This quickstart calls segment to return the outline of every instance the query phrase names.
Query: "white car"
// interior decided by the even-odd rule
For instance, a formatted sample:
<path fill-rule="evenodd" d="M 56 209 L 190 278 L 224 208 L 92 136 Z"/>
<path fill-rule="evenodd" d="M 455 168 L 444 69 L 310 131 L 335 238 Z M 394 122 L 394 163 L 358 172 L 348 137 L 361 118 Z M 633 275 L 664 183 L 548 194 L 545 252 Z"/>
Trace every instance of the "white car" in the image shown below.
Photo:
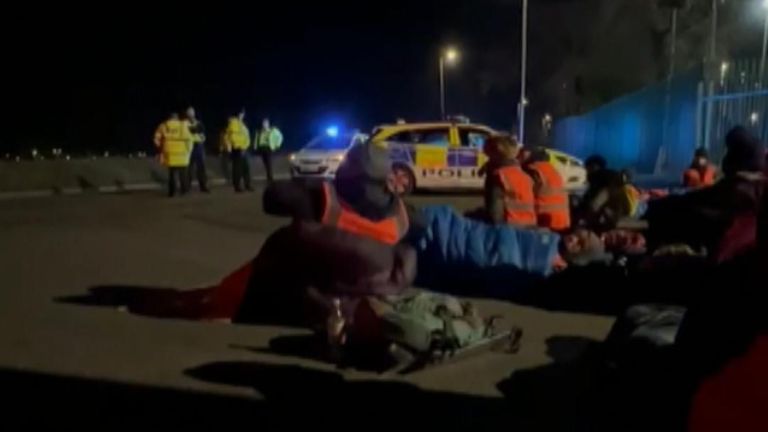
<path fill-rule="evenodd" d="M 333 179 L 340 165 L 344 160 L 348 151 L 354 146 L 365 143 L 368 139 L 368 135 L 359 133 L 327 133 L 313 139 L 300 151 L 290 155 L 291 175 L 295 178 L 316 178 Z"/>

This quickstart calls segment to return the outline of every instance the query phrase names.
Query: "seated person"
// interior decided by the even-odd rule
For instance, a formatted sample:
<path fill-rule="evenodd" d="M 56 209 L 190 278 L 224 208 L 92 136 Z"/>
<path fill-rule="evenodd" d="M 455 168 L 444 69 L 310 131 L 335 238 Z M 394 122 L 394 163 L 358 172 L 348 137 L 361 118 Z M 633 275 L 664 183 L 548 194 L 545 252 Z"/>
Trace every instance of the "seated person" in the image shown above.
<path fill-rule="evenodd" d="M 263 197 L 265 211 L 269 214 L 292 217 L 293 223 L 272 234 L 254 259 L 226 277 L 217 286 L 170 296 L 164 301 L 150 301 L 131 308 L 136 313 L 158 316 L 194 319 L 230 319 L 240 322 L 271 320 L 289 323 L 304 323 L 311 315 L 304 309 L 308 305 L 322 314 L 322 306 L 330 308 L 332 298 L 357 298 L 368 295 L 393 295 L 410 286 L 415 276 L 415 253 L 409 246 L 399 244 L 409 231 L 418 230 L 418 216 L 390 191 L 388 182 L 391 166 L 387 150 L 372 144 L 354 147 L 340 168 L 334 182 L 303 183 L 287 181 L 276 182 L 268 186 Z"/>
<path fill-rule="evenodd" d="M 683 186 L 689 188 L 699 188 L 714 185 L 717 171 L 715 166 L 710 163 L 707 151 L 703 148 L 700 148 L 695 151 L 694 158 L 690 167 L 683 173 Z"/>
<path fill-rule="evenodd" d="M 569 199 L 564 180 L 553 164 L 549 160 L 549 155 L 542 147 L 531 152 L 523 162 L 525 171 L 530 175 L 534 182 L 535 207 L 538 226 L 559 232 L 569 229 L 571 224 L 570 216 Z"/>
<path fill-rule="evenodd" d="M 714 185 L 691 191 L 683 195 L 671 196 L 649 202 L 649 208 L 644 217 L 649 223 L 648 239 L 650 244 L 655 245 L 681 243 L 698 250 L 703 248 L 711 253 L 719 249 L 725 233 L 734 228 L 734 224 L 740 220 L 756 219 L 758 204 L 764 188 L 764 174 L 765 162 L 764 149 L 760 142 L 743 127 L 736 127 L 726 135 L 726 153 L 722 165 L 723 178 Z M 754 232 L 746 237 L 754 242 Z"/>
<path fill-rule="evenodd" d="M 624 179 L 621 173 L 608 169 L 605 159 L 601 156 L 595 155 L 588 158 L 585 163 L 587 174 L 588 188 L 582 197 L 580 203 L 574 210 L 574 218 L 577 226 L 584 226 L 596 231 L 610 230 L 616 227 L 619 221 L 632 215 L 632 203 L 628 195 Z"/>
<path fill-rule="evenodd" d="M 523 227 L 532 227 L 537 225 L 533 187 L 533 181 L 523 169 L 517 159 L 520 146 L 513 138 L 507 135 L 497 135 L 489 138 L 486 142 L 484 150 L 489 159 L 483 170 L 486 174 L 484 189 L 485 206 L 483 219 L 494 224 L 508 224 Z"/>

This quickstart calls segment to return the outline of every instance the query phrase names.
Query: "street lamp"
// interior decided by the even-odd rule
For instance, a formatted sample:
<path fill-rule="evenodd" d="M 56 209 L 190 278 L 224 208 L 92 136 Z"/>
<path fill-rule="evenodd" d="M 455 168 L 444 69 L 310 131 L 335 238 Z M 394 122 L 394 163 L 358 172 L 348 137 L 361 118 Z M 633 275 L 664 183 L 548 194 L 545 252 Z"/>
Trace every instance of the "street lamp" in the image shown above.
<path fill-rule="evenodd" d="M 459 53 L 455 48 L 449 47 L 442 51 L 439 60 L 439 69 L 440 91 L 440 100 L 441 118 L 442 120 L 446 119 L 445 86 L 445 64 L 453 65 L 458 61 Z"/>

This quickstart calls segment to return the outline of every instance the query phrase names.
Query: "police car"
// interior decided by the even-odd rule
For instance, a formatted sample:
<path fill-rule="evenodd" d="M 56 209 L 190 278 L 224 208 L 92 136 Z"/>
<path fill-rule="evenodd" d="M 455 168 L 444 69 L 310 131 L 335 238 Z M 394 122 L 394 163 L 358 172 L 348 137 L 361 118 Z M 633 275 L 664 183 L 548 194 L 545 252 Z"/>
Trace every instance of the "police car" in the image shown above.
<path fill-rule="evenodd" d="M 300 151 L 290 155 L 291 175 L 295 178 L 320 178 L 331 179 L 335 177 L 337 170 L 351 147 L 364 143 L 368 140 L 368 135 L 355 132 L 341 133 L 335 128 L 329 128 L 325 134 L 315 137 Z"/>
<path fill-rule="evenodd" d="M 481 168 L 488 160 L 482 150 L 485 140 L 498 132 L 486 126 L 468 123 L 450 122 L 438 122 L 436 123 L 415 123 L 378 126 L 374 131 L 371 140 L 375 143 L 386 145 L 393 161 L 394 181 L 400 193 L 409 193 L 417 189 L 482 189 L 484 184 Z M 578 159 L 561 152 L 547 149 L 551 161 L 564 178 L 568 189 L 578 189 L 584 187 L 586 180 L 586 173 L 583 162 Z"/>

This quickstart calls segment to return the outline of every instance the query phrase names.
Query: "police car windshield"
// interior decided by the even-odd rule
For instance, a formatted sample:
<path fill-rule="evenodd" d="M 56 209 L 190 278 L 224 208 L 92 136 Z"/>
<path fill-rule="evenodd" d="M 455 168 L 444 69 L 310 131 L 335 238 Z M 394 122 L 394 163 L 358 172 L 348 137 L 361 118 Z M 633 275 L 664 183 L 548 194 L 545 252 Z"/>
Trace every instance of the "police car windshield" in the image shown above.
<path fill-rule="evenodd" d="M 306 149 L 313 150 L 345 150 L 350 146 L 351 142 L 351 137 L 349 136 L 339 135 L 341 136 L 334 137 L 326 136 L 317 138 L 312 141 L 307 145 Z"/>

